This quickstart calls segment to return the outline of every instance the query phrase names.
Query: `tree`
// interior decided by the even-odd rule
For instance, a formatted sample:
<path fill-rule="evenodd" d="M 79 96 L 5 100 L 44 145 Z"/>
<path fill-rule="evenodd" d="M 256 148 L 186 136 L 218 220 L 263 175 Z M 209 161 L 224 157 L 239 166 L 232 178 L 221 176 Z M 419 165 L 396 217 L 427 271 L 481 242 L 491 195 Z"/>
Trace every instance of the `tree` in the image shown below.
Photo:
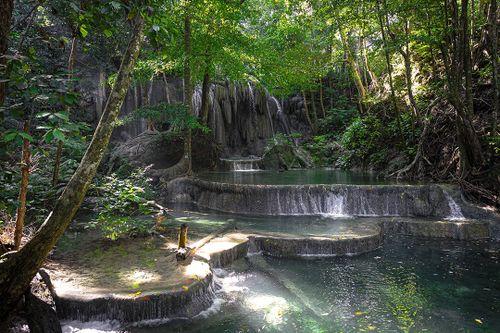
<path fill-rule="evenodd" d="M 12 14 L 14 5 L 14 0 L 1 0 L 0 3 L 0 73 L 5 73 L 6 69 L 7 56 L 9 34 L 11 25 Z M 1 76 L 0 79 L 0 106 L 2 106 L 5 100 L 6 92 L 6 83 Z"/>
<path fill-rule="evenodd" d="M 446 74 L 448 86 L 448 99 L 453 106 L 456 112 L 456 117 L 455 122 L 460 153 L 461 177 L 466 178 L 474 169 L 483 167 L 483 155 L 481 145 L 472 123 L 471 115 L 473 114 L 471 99 L 471 86 L 468 78 L 471 70 L 469 44 L 469 30 L 468 23 L 469 19 L 468 10 L 468 0 L 461 0 L 460 8 L 456 0 L 445 0 L 443 8 L 445 21 L 444 26 L 444 37 L 441 43 L 442 58 L 446 68 Z"/>
<path fill-rule="evenodd" d="M 2 301 L 0 305 L 0 322 L 7 322 L 8 317 L 23 294 L 28 288 L 30 283 L 50 251 L 64 232 L 78 209 L 95 174 L 108 144 L 113 128 L 113 123 L 116 119 L 131 81 L 131 72 L 138 57 L 144 34 L 144 20 L 139 12 L 134 18 L 132 38 L 123 56 L 121 64 L 116 81 L 109 96 L 104 110 L 91 142 L 79 166 L 55 204 L 53 210 L 47 217 L 44 223 L 31 239 L 19 251 L 7 253 L 0 257 L 0 297 Z"/>

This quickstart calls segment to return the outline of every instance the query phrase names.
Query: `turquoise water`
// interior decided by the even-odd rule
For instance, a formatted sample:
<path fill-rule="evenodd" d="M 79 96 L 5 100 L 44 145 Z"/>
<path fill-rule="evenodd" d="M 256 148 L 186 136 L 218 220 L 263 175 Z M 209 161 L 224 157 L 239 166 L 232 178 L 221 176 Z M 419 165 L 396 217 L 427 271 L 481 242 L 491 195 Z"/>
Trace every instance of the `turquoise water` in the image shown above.
<path fill-rule="evenodd" d="M 256 184 L 279 185 L 302 184 L 338 184 L 373 185 L 396 184 L 400 183 L 395 180 L 379 179 L 374 173 L 368 173 L 348 171 L 332 169 L 303 169 L 299 170 L 290 170 L 281 172 L 273 171 L 250 171 L 208 172 L 197 175 L 198 178 L 211 181 L 217 182 L 241 184 Z"/>
<path fill-rule="evenodd" d="M 189 228 L 189 234 L 194 233 L 201 236 L 206 235 L 228 225 L 234 226 L 236 229 L 249 232 L 278 233 L 296 236 L 327 236 L 340 235 L 349 233 L 364 234 L 373 230 L 381 220 L 376 218 L 361 218 L 339 217 L 333 218 L 326 216 L 257 216 L 222 213 L 214 211 L 201 211 L 195 207 L 185 206 L 181 210 L 180 205 L 173 214 L 176 217 L 168 222 L 169 226 L 173 226 L 175 231 L 181 224 L 186 223 Z"/>
<path fill-rule="evenodd" d="M 219 298 L 213 309 L 192 320 L 177 320 L 155 327 L 128 329 L 134 333 L 192 332 L 500 332 L 500 250 L 485 243 L 470 243 L 428 240 L 399 237 L 386 242 L 384 247 L 376 251 L 355 257 L 343 257 L 314 260 L 300 260 L 265 258 L 258 256 L 239 261 L 226 271 L 218 271 L 218 280 L 222 288 L 218 293 Z"/>

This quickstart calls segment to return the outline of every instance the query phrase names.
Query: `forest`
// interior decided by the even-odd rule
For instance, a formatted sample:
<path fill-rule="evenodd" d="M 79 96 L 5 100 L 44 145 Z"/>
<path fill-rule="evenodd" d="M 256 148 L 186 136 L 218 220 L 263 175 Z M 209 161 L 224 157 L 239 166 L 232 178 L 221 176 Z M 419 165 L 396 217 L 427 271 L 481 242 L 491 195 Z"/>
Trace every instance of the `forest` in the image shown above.
<path fill-rule="evenodd" d="M 500 331 L 500 162 L 498 50 L 499 9 L 494 0 L 0 0 L 0 332 L 345 332 Z"/>

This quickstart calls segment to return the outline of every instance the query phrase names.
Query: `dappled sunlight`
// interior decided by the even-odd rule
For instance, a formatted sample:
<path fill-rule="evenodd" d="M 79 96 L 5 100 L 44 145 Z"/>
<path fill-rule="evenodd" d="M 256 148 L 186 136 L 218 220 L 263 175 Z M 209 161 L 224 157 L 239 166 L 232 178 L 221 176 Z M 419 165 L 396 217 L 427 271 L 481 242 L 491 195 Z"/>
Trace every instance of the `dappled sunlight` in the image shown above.
<path fill-rule="evenodd" d="M 158 281 L 161 277 L 158 273 L 149 271 L 141 270 L 135 270 L 127 274 L 124 274 L 123 278 L 130 284 L 133 286 L 137 286 L 145 283 L 149 283 L 153 282 Z"/>
<path fill-rule="evenodd" d="M 245 306 L 249 308 L 250 310 L 255 311 L 263 312 L 265 322 L 272 325 L 277 325 L 282 324 L 284 319 L 284 315 L 289 311 L 290 307 L 286 299 L 276 296 L 263 294 L 265 295 L 259 295 L 248 297 L 245 301 Z"/>
<path fill-rule="evenodd" d="M 197 260 L 193 260 L 189 265 L 184 266 L 180 266 L 184 276 L 186 277 L 190 277 L 203 278 L 210 272 L 210 268 L 208 264 Z"/>

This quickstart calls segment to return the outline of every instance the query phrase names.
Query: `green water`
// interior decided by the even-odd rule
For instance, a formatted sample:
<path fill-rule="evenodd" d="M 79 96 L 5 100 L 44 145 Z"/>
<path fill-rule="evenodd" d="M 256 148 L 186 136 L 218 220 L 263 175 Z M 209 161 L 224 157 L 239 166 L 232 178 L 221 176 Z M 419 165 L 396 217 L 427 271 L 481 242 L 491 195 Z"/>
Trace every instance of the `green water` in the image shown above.
<path fill-rule="evenodd" d="M 486 243 L 464 243 L 449 241 L 433 241 L 400 237 L 388 241 L 384 247 L 376 251 L 356 257 L 343 257 L 313 260 L 299 260 L 264 258 L 266 266 L 272 273 L 250 266 L 246 260 L 241 260 L 225 271 L 218 271 L 218 280 L 222 287 L 218 294 L 217 306 L 212 310 L 192 320 L 175 320 L 161 326 L 144 328 L 136 327 L 128 330 L 135 333 L 195 332 L 500 332 L 500 268 L 498 248 L 490 248 Z"/>
<path fill-rule="evenodd" d="M 197 175 L 198 178 L 216 182 L 242 184 L 256 184 L 279 185 L 306 184 L 340 184 L 371 185 L 398 184 L 396 180 L 381 179 L 372 173 L 368 173 L 348 171 L 332 169 L 301 169 L 299 170 L 290 170 L 281 172 L 273 171 L 246 171 L 224 172 L 208 172 Z"/>
<path fill-rule="evenodd" d="M 179 205 L 173 214 L 176 217 L 168 222 L 169 226 L 173 226 L 175 230 L 184 222 L 188 225 L 190 232 L 194 232 L 197 235 L 207 235 L 227 225 L 231 225 L 241 231 L 284 234 L 295 236 L 330 236 L 355 233 L 361 235 L 368 233 L 373 233 L 373 231 L 381 220 L 376 218 L 361 218 L 339 217 L 333 218 L 326 216 L 254 216 L 223 213 L 212 211 L 205 211 L 189 206 L 184 206 L 182 210 Z"/>

